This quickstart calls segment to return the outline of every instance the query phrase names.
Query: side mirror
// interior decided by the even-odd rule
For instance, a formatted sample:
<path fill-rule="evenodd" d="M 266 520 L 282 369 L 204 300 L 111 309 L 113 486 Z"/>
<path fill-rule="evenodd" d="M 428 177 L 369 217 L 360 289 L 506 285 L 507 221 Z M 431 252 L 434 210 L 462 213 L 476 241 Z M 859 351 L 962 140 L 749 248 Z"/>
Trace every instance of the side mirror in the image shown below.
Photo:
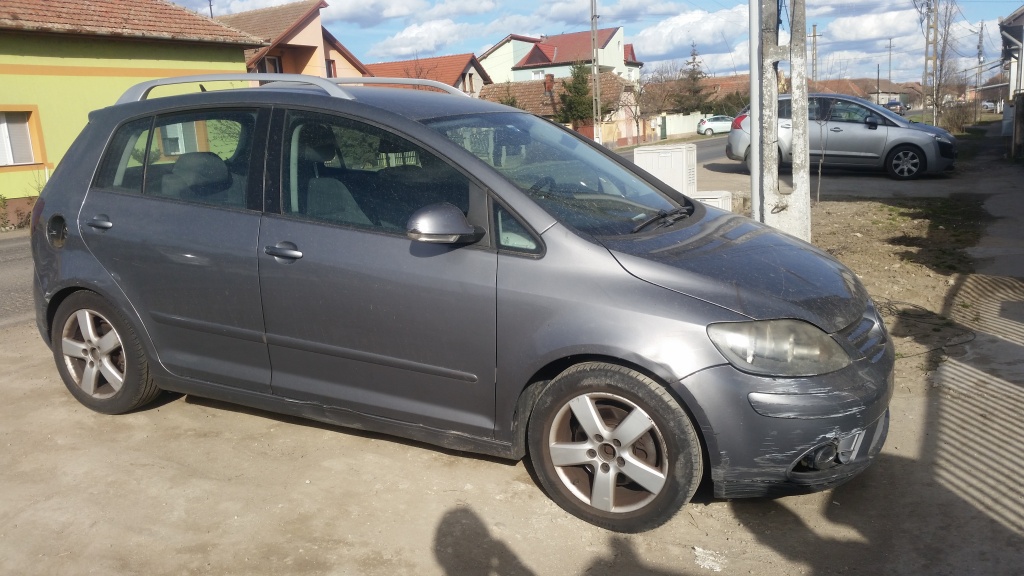
<path fill-rule="evenodd" d="M 470 224 L 461 210 L 450 203 L 439 203 L 426 206 L 416 211 L 410 218 L 407 224 L 407 235 L 410 239 L 420 242 L 447 244 L 461 244 L 477 242 L 483 237 L 484 231 Z"/>
<path fill-rule="evenodd" d="M 877 130 L 879 123 L 879 119 L 874 116 L 868 116 L 865 120 L 867 127 L 871 130 Z"/>

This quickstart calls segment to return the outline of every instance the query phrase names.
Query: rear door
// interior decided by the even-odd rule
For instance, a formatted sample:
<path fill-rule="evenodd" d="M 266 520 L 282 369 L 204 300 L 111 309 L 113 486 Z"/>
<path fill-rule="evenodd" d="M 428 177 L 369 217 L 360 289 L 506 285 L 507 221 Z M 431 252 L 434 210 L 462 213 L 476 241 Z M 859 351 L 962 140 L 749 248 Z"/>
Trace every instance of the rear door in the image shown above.
<path fill-rule="evenodd" d="M 260 279 L 275 394 L 394 420 L 480 436 L 493 436 L 494 409 L 497 253 L 486 245 L 425 244 L 408 239 L 405 226 L 415 209 L 443 201 L 459 207 L 474 224 L 487 228 L 486 193 L 468 177 L 425 148 L 384 129 L 339 116 L 291 111 L 281 123 L 281 191 L 274 195 L 260 231 Z"/>
<path fill-rule="evenodd" d="M 264 338 L 256 254 L 259 230 L 262 171 L 268 110 L 207 110 L 141 118 L 118 128 L 79 214 L 79 226 L 90 250 L 113 277 L 138 312 L 156 348 L 159 362 L 172 374 L 257 391 L 269 392 L 270 366 Z"/>
<path fill-rule="evenodd" d="M 809 158 L 812 163 L 820 160 L 822 153 L 822 144 L 825 140 L 824 133 L 824 122 L 820 120 L 820 102 L 818 98 L 811 97 L 808 102 L 808 142 Z M 792 136 L 793 132 L 792 111 L 792 99 L 779 99 L 778 115 L 780 148 L 783 154 L 782 160 L 792 163 Z"/>

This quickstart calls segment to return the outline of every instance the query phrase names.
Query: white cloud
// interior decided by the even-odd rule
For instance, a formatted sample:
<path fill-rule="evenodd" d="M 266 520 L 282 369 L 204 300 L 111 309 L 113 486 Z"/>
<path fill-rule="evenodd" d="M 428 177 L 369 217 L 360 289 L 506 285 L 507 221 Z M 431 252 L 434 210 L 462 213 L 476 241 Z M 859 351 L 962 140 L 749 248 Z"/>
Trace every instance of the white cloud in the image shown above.
<path fill-rule="evenodd" d="M 748 19 L 748 9 L 746 5 L 740 5 L 733 8 L 710 13 L 703 11 L 691 11 L 668 18 L 638 32 L 632 39 L 637 51 L 637 56 L 642 60 L 685 58 L 689 56 L 691 44 L 695 43 L 702 56 L 714 53 L 731 52 L 734 45 L 747 37 Z"/>
<path fill-rule="evenodd" d="M 877 13 L 892 13 L 894 2 L 879 1 L 855 2 L 848 0 L 808 0 L 805 9 L 805 13 L 809 24 L 814 19 L 845 17 L 857 17 L 863 15 Z M 913 5 L 911 1 L 904 1 L 896 8 L 905 8 Z"/>
<path fill-rule="evenodd" d="M 391 19 L 411 17 L 419 15 L 426 11 L 430 4 L 424 0 L 363 0 L 359 1 L 343 0 L 332 3 L 325 9 L 321 10 L 321 17 L 326 21 L 342 21 L 355 23 L 362 27 L 370 27 Z M 250 1 L 263 1 L 261 0 L 246 0 Z"/>
<path fill-rule="evenodd" d="M 536 12 L 536 17 L 542 21 L 550 21 L 572 25 L 579 29 L 567 30 L 571 32 L 585 30 L 579 26 L 590 27 L 590 2 L 586 0 L 556 0 L 542 5 Z M 599 27 L 605 27 L 603 22 Z M 557 34 L 563 31 L 551 32 Z M 598 12 L 600 16 L 600 7 Z"/>
<path fill-rule="evenodd" d="M 826 27 L 824 33 L 829 41 L 855 41 L 860 42 L 878 39 L 884 39 L 919 33 L 916 17 L 916 10 L 907 10 L 885 14 L 873 14 L 854 17 L 841 17 L 834 20 Z"/>
<path fill-rule="evenodd" d="M 427 20 L 434 20 L 449 17 L 455 17 L 481 14 L 489 12 L 497 8 L 498 4 L 493 0 L 443 0 L 432 7 L 422 14 L 418 16 L 418 19 Z"/>
<path fill-rule="evenodd" d="M 662 17 L 676 15 L 687 10 L 686 6 L 673 2 L 661 2 L 646 0 L 621 0 L 614 4 L 606 7 L 598 6 L 598 12 L 604 24 L 609 25 L 608 22 L 613 22 L 617 25 L 644 20 L 651 17 Z"/>
<path fill-rule="evenodd" d="M 474 31 L 474 27 L 469 24 L 455 22 L 449 19 L 441 19 L 411 25 L 394 35 L 372 46 L 368 52 L 369 56 L 393 59 L 409 58 L 421 55 L 432 55 L 441 49 L 455 42 L 462 40 Z"/>

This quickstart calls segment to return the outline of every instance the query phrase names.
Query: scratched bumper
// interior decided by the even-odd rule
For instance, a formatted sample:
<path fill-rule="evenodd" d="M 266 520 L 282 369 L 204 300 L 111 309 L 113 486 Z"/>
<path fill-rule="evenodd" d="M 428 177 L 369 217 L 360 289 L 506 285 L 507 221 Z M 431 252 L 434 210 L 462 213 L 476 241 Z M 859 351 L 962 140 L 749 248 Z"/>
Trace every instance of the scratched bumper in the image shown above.
<path fill-rule="evenodd" d="M 766 378 L 743 373 L 728 365 L 711 368 L 687 377 L 677 384 L 679 395 L 691 398 L 698 409 L 694 410 L 707 449 L 715 496 L 727 498 L 764 496 L 822 490 L 841 484 L 864 471 L 883 446 L 888 428 L 888 407 L 893 391 L 894 349 L 889 341 L 875 357 L 862 359 L 842 370 L 822 376 L 796 379 Z M 843 448 L 842 462 L 825 470 L 808 469 L 800 460 L 828 442 Z"/>

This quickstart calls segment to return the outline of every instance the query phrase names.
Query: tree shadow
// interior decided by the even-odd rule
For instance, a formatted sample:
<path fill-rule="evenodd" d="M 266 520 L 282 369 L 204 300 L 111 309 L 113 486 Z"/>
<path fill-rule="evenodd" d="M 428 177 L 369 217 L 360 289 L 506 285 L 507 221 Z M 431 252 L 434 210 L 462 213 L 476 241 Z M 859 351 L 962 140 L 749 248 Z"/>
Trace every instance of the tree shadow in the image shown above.
<path fill-rule="evenodd" d="M 447 576 L 507 576 L 518 575 L 525 576 L 535 574 L 503 542 L 492 537 L 483 521 L 468 507 L 458 507 L 445 513 L 435 533 L 434 546 L 435 557 Z"/>

